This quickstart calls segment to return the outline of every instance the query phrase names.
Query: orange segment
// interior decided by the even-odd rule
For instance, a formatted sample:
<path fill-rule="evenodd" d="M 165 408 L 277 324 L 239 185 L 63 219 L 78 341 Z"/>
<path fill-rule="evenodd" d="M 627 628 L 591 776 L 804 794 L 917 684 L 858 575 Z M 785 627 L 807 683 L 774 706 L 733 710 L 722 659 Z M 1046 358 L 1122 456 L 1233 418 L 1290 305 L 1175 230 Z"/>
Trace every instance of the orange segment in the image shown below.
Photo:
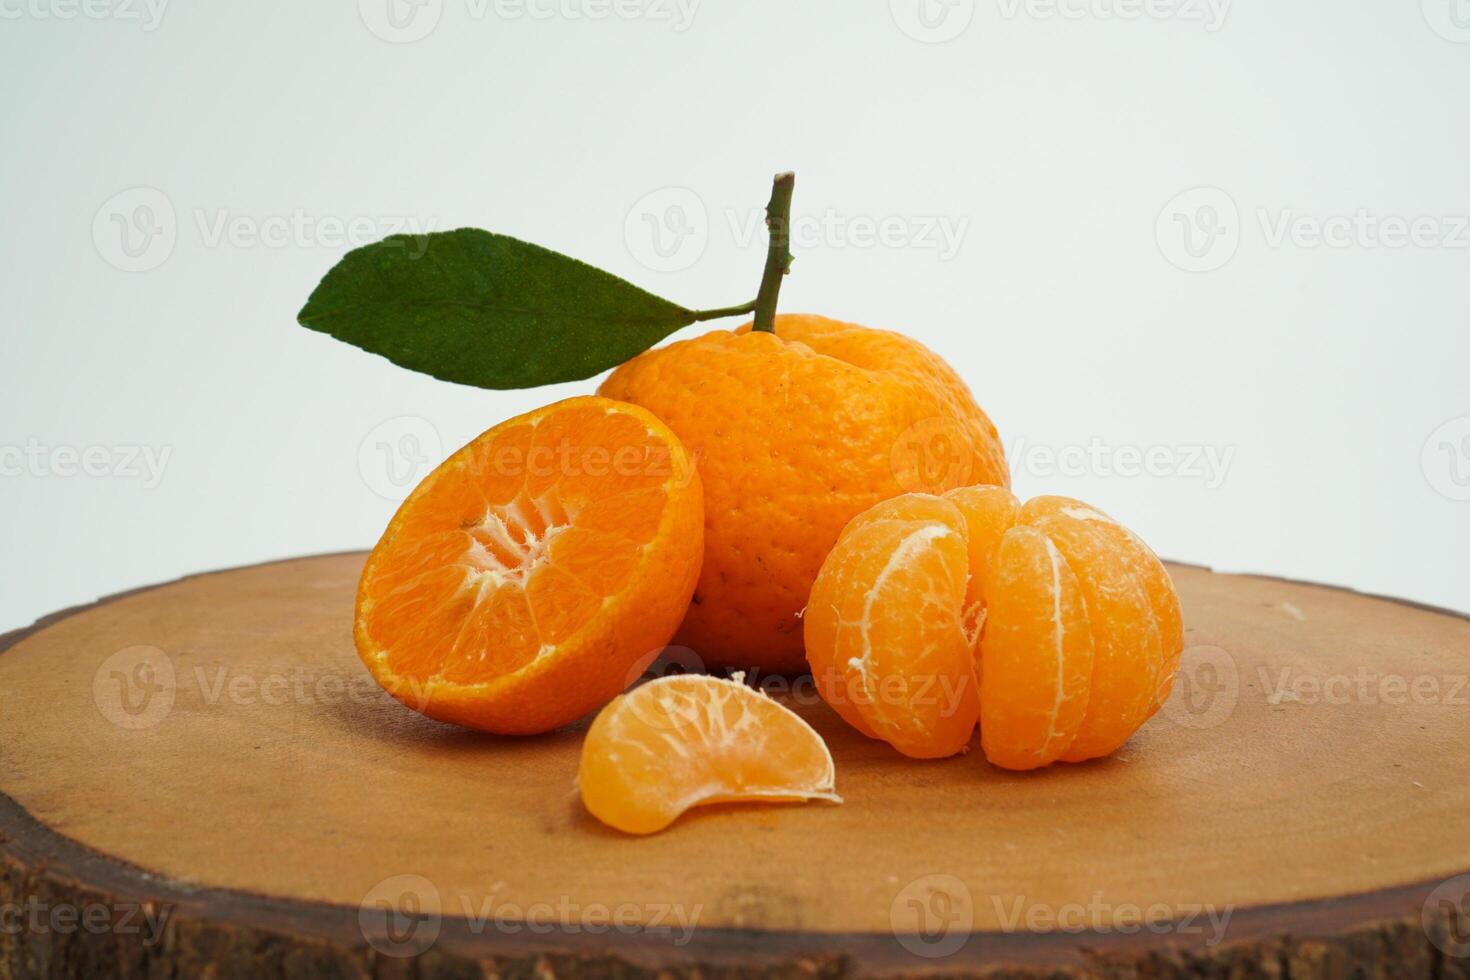
<path fill-rule="evenodd" d="M 818 690 L 843 718 L 867 735 L 885 740 L 911 758 L 939 758 L 959 752 L 970 740 L 978 713 L 978 687 L 974 673 L 973 634 L 966 631 L 965 604 L 969 563 L 964 518 L 954 504 L 938 497 L 913 493 L 878 504 L 854 520 L 824 563 L 808 602 L 803 622 L 809 662 Z"/>
<path fill-rule="evenodd" d="M 434 718 L 501 733 L 533 733 L 564 725 L 604 704 L 637 677 L 638 666 L 669 641 L 687 607 L 702 559 L 703 500 L 692 460 L 672 432 L 644 409 L 603 398 L 571 398 L 501 424 L 481 435 L 435 469 L 404 502 L 366 563 L 359 586 L 354 632 L 359 654 L 377 681 L 394 696 Z"/>
<path fill-rule="evenodd" d="M 966 631 L 972 638 L 977 637 L 983 625 L 985 606 L 982 588 L 1003 536 L 1017 521 L 1021 505 L 1015 496 L 1005 487 L 985 485 L 981 486 L 958 488 L 945 494 L 945 498 L 957 506 L 964 520 L 969 556 L 969 584 L 966 591 L 965 614 Z M 977 677 L 982 667 L 977 660 Z"/>
<path fill-rule="evenodd" d="M 449 683 L 472 684 L 488 673 L 508 674 L 530 663 L 540 651 L 541 639 L 525 590 L 516 583 L 490 591 L 472 606 L 449 657 L 438 657 L 430 660 L 438 676 Z M 395 664 L 401 674 L 408 673 L 423 679 L 429 676 L 428 664 L 403 665 Z"/>
<path fill-rule="evenodd" d="M 970 574 L 976 583 L 983 582 L 1004 534 L 1017 523 L 1021 504 L 1007 488 L 996 486 L 976 486 L 951 490 L 944 496 L 959 508 L 965 522 L 970 559 Z"/>
<path fill-rule="evenodd" d="M 980 719 L 982 748 L 992 764 L 1021 771 L 1050 764 L 1071 746 L 1082 723 L 1088 701 L 1094 646 L 1079 582 L 1058 549 L 1043 532 L 1021 525 L 1005 532 L 987 574 L 983 589 L 988 601 L 982 644 Z"/>
<path fill-rule="evenodd" d="M 368 625 L 369 636 L 393 654 L 394 659 L 406 665 L 437 643 L 453 643 L 465 616 L 474 601 L 472 574 L 460 565 L 446 565 L 421 572 L 413 577 L 389 575 L 389 589 L 377 605 L 377 614 Z M 413 672 L 412 666 L 405 666 L 406 671 Z"/>
<path fill-rule="evenodd" d="M 616 698 L 597 715 L 585 739 L 577 779 L 584 805 L 598 820 L 627 833 L 646 834 L 662 830 L 689 808 L 705 804 L 743 802 L 795 802 L 822 798 L 836 803 L 834 764 L 823 740 L 800 717 L 767 696 L 739 682 L 698 675 L 676 675 L 652 681 Z"/>
<path fill-rule="evenodd" d="M 1097 509 L 1074 499 L 1056 496 L 1037 497 L 1029 503 L 1034 513 L 1067 509 L 1090 522 L 1093 529 L 1104 536 L 1115 549 L 1125 556 L 1148 598 L 1161 637 L 1163 661 L 1150 713 L 1154 713 L 1170 694 L 1184 644 L 1184 629 L 1181 605 L 1171 579 L 1162 562 L 1148 545 L 1132 531 Z"/>
<path fill-rule="evenodd" d="M 585 589 L 599 596 L 614 594 L 637 570 L 643 549 L 638 543 L 612 533 L 591 531 L 578 527 L 569 527 L 555 537 L 549 548 L 549 557 L 552 563 L 578 582 Z"/>
<path fill-rule="evenodd" d="M 494 429 L 490 439 L 465 457 L 465 466 L 484 502 L 492 504 L 507 504 L 520 493 L 525 485 L 525 466 L 535 428 L 529 424 L 505 424 Z"/>
<path fill-rule="evenodd" d="M 1087 606 L 1095 652 L 1093 676 L 1087 714 L 1073 744 L 1061 758 L 1073 762 L 1108 755 L 1122 745 L 1151 714 L 1163 665 L 1162 639 L 1153 609 L 1128 553 L 1120 550 L 1113 536 L 1103 528 L 1112 520 L 1085 504 L 1062 497 L 1037 497 L 1022 508 L 1022 520 L 1046 533 L 1077 574 Z"/>

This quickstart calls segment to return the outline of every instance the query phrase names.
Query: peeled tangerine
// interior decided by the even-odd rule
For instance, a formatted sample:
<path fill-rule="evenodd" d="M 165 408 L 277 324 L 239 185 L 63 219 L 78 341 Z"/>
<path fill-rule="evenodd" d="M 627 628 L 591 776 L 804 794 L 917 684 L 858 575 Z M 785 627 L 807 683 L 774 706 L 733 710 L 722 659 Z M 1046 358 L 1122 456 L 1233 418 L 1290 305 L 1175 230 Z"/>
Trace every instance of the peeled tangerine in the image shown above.
<path fill-rule="evenodd" d="M 795 802 L 818 799 L 841 802 L 834 790 L 834 765 L 823 740 L 798 715 L 741 681 L 694 675 L 675 675 L 654 680 L 612 700 L 595 718 L 584 744 L 577 777 L 585 807 L 602 822 L 628 833 L 645 834 L 663 830 L 687 809 L 698 805 L 737 802 Z"/>
<path fill-rule="evenodd" d="M 1163 564 L 1137 536 L 1094 508 L 1070 498 L 1042 495 L 1023 505 L 1005 488 L 979 485 L 939 495 L 909 494 L 877 504 L 851 521 L 821 568 L 804 619 L 806 651 L 818 689 L 839 715 L 859 730 L 915 758 L 941 758 L 964 750 L 978 721 L 984 755 L 998 767 L 1021 770 L 1106 756 L 1121 746 L 1167 699 L 1183 645 L 1183 623 L 1177 594 Z"/>

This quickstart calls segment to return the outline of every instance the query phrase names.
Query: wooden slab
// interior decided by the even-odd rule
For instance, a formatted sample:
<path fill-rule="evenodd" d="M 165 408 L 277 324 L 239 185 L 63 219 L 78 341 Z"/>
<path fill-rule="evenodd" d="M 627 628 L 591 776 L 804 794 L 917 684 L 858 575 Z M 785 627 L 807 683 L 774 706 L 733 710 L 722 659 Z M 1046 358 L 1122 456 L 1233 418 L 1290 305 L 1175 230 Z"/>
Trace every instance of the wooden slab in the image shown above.
<path fill-rule="evenodd" d="M 1133 976 L 1470 976 L 1470 834 L 1470 621 L 1456 615 L 1328 588 L 1173 566 L 1189 625 L 1183 673 L 1170 704 L 1113 759 L 1018 776 L 990 768 L 978 754 L 934 763 L 914 763 L 846 728 L 800 681 L 780 695 L 829 740 L 845 805 L 708 809 L 649 839 L 630 839 L 597 824 L 582 811 L 573 786 L 581 730 L 522 740 L 487 737 L 428 721 L 379 694 L 351 650 L 351 595 L 364 556 L 344 553 L 213 573 L 105 600 L 0 641 L 0 977 L 38 975 L 436 975 L 703 972 Z M 54 914 L 62 906 L 104 906 L 109 927 L 89 930 Z M 43 908 L 20 929 L 3 908 Z"/>

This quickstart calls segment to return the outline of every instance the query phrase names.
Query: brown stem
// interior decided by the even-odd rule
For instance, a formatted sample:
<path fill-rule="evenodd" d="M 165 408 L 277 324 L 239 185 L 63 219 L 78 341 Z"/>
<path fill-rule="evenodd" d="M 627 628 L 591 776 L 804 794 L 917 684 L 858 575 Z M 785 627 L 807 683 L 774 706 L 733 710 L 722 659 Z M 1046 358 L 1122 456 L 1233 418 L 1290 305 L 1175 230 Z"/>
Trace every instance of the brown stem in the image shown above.
<path fill-rule="evenodd" d="M 795 180 L 794 172 L 782 172 L 775 176 L 771 197 L 767 207 L 766 223 L 770 236 L 767 256 L 762 279 L 755 305 L 753 330 L 773 332 L 778 297 L 783 278 L 789 271 L 793 258 L 789 249 L 791 203 Z"/>

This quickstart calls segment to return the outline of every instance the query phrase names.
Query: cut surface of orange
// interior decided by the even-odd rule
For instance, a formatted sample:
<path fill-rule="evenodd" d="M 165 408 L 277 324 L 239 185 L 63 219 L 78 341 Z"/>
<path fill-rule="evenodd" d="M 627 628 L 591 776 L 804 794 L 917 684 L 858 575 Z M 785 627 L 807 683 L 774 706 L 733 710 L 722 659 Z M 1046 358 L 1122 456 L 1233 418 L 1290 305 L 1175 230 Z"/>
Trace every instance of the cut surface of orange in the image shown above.
<path fill-rule="evenodd" d="M 436 719 L 503 734 L 529 734 L 557 728 L 592 711 L 626 688 L 669 640 L 683 616 L 700 569 L 704 502 L 693 462 L 675 435 L 645 409 L 595 396 L 560 401 L 493 427 L 451 456 L 420 483 L 401 506 L 368 559 L 358 588 L 354 632 L 358 653 L 378 683 L 400 701 Z"/>
<path fill-rule="evenodd" d="M 1068 497 L 1042 496 L 1022 504 L 1004 487 L 982 486 L 953 490 L 941 497 L 913 493 L 886 501 L 851 521 L 819 574 L 805 618 L 806 651 L 820 693 L 852 725 L 915 758 L 941 757 L 966 748 L 977 722 L 986 759 L 1003 768 L 1026 771 L 1060 761 L 1078 762 L 1110 754 L 1124 743 L 1167 698 L 1183 644 L 1183 621 L 1176 592 L 1163 564 L 1138 537 L 1096 509 Z M 933 697 L 918 704 L 904 692 L 953 690 L 968 677 L 978 697 Z"/>
<path fill-rule="evenodd" d="M 823 740 L 802 718 L 763 693 L 735 680 L 699 675 L 675 675 L 648 682 L 613 700 L 596 716 L 584 743 L 577 779 L 584 805 L 600 821 L 626 833 L 645 834 L 661 831 L 691 807 L 715 803 L 837 801 L 833 760 Z"/>

